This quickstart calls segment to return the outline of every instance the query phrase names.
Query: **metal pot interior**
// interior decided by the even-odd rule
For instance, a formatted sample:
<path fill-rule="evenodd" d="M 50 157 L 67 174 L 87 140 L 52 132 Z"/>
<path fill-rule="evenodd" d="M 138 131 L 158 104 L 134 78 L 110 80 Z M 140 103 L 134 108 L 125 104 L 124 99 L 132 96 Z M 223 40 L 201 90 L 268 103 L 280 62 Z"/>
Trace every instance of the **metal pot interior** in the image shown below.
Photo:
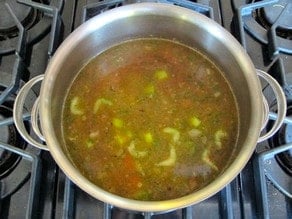
<path fill-rule="evenodd" d="M 133 210 L 162 211 L 182 207 L 202 200 L 218 191 L 238 174 L 248 160 L 254 149 L 260 130 L 261 124 L 262 100 L 261 91 L 253 65 L 243 50 L 233 37 L 214 22 L 204 16 L 179 7 L 161 4 L 141 3 L 115 9 L 100 15 L 83 24 L 68 37 L 59 48 L 48 66 L 42 86 L 41 97 L 41 123 L 50 151 L 58 164 L 71 179 L 89 193 L 98 198 L 116 205 Z M 147 37 L 158 37 L 177 41 L 201 51 L 221 69 L 232 88 L 238 104 L 240 125 L 237 145 L 234 145 L 234 155 L 230 160 L 230 165 L 220 177 L 201 191 L 197 192 L 175 202 L 170 202 L 166 205 L 155 205 L 148 203 L 143 207 L 131 201 L 126 204 L 117 197 L 107 197 L 100 197 L 100 191 L 96 192 L 94 186 L 83 179 L 67 157 L 61 130 L 61 113 L 65 97 L 72 82 L 81 68 L 93 57 L 115 44 L 134 38 L 144 38 Z"/>

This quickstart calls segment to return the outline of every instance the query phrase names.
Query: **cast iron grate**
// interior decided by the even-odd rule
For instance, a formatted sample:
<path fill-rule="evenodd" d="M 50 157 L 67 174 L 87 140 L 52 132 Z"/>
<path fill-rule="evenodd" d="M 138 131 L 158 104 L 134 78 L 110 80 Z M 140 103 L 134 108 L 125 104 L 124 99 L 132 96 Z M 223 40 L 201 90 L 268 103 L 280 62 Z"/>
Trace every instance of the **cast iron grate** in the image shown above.
<path fill-rule="evenodd" d="M 285 1 L 278 2 L 278 0 L 272 0 L 256 1 L 252 3 L 240 5 L 237 1 L 233 0 L 233 5 L 235 5 L 237 12 L 238 25 L 240 36 L 240 40 L 243 46 L 246 47 L 246 40 L 244 36 L 244 29 L 251 35 L 261 42 L 268 45 L 269 51 L 269 55 L 271 59 L 275 58 L 281 52 L 292 54 L 291 31 L 292 22 L 291 24 L 292 16 L 292 3 L 288 1 L 285 4 Z M 260 14 L 265 11 L 266 16 L 271 14 L 271 7 L 277 8 L 281 8 L 278 17 L 274 18 L 267 19 L 262 17 L 257 18 L 256 15 Z M 263 22 L 263 20 L 268 20 L 267 22 Z M 283 25 L 285 28 L 284 30 Z"/>
<path fill-rule="evenodd" d="M 56 20 L 59 17 L 54 15 L 58 10 L 58 12 L 62 10 L 64 4 L 64 0 L 51 0 L 50 3 L 44 4 L 46 3 L 38 3 L 41 2 L 48 2 L 46 1 L 38 1 L 21 0 L 17 0 L 17 3 L 13 3 L 16 1 L 12 1 L 4 4 L 6 8 L 11 8 L 17 4 L 21 4 L 29 7 L 33 13 L 34 18 L 30 19 L 29 17 L 29 22 L 18 21 L 21 25 L 24 31 L 28 33 L 27 35 L 26 42 L 27 44 L 31 44 L 36 42 L 40 40 L 50 31 L 51 23 L 51 17 L 54 16 Z M 16 25 L 13 29 L 13 33 L 11 37 L 6 37 L 2 37 L 0 41 L 0 53 L 1 55 L 14 53 L 13 52 L 16 50 L 15 45 L 18 45 L 19 37 L 22 34 L 19 29 L 19 26 Z M 17 16 L 13 15 L 15 18 L 18 20 Z M 55 25 L 55 21 L 51 24 Z M 57 27 L 52 27 L 53 30 Z M 3 35 L 4 36 L 4 32 Z"/>
<path fill-rule="evenodd" d="M 237 11 L 237 26 L 239 35 L 238 38 L 245 49 L 247 49 L 247 33 L 260 42 L 266 45 L 268 49 L 267 55 L 269 59 L 267 68 L 267 72 L 273 76 L 279 83 L 282 87 L 286 95 L 288 100 L 291 99 L 291 86 L 287 78 L 288 73 L 284 66 L 283 54 L 291 55 L 292 51 L 291 30 L 292 26 L 291 19 L 292 21 L 291 14 L 292 4 L 288 1 L 267 0 L 261 1 L 252 1 L 252 3 L 246 4 L 233 0 L 233 3 Z M 285 142 L 285 144 L 278 144 L 273 148 L 262 151 L 256 154 L 253 164 L 256 196 L 258 210 L 261 214 L 261 218 L 271 218 L 271 213 L 270 204 L 268 196 L 268 188 L 271 184 L 289 199 L 292 194 L 290 183 L 292 178 L 276 164 L 275 158 L 278 156 L 282 156 L 292 150 L 292 146 L 291 142 Z M 276 8 L 280 7 L 281 11 L 277 11 L 278 15 L 277 17 L 268 17 L 271 13 L 272 7 Z M 287 116 L 284 122 L 285 124 L 282 128 L 285 126 L 291 126 L 292 122 L 291 118 Z M 270 112 L 269 116 L 270 120 L 275 120 L 277 117 L 277 113 Z M 291 213 L 288 210 L 286 213 L 288 218 Z M 273 107 L 273 98 L 269 101 Z M 269 94 L 267 99 L 270 99 Z"/>
<path fill-rule="evenodd" d="M 11 217 L 10 213 L 9 204 L 15 195 L 26 192 L 24 196 L 19 198 L 22 206 L 16 206 L 20 208 L 13 210 L 13 214 L 18 214 L 25 215 L 25 218 L 35 218 L 38 214 L 37 210 L 41 200 L 40 197 L 41 177 L 42 173 L 41 168 L 41 158 L 39 153 L 32 150 L 27 150 L 23 147 L 19 148 L 19 142 L 13 142 L 12 140 L 4 141 L 0 140 L 0 150 L 5 154 L 11 154 L 12 157 L 17 157 L 21 160 L 11 173 L 7 174 L 1 178 L 0 185 L 0 195 L 1 215 L 4 217 Z M 0 106 L 5 106 L 15 95 L 23 83 L 23 78 L 28 79 L 29 73 L 26 63 L 26 59 L 28 55 L 27 50 L 28 46 L 32 39 L 28 33 L 33 34 L 34 29 L 26 30 L 23 25 L 18 19 L 10 5 L 6 3 L 5 6 L 14 23 L 18 30 L 17 36 L 10 39 L 9 45 L 13 45 L 13 47 L 7 47 L 6 41 L 0 41 L 0 55 L 6 55 L 12 51 L 16 52 L 10 56 L 13 58 L 14 62 L 11 72 L 1 72 L 1 81 Z M 50 59 L 59 44 L 61 39 L 62 21 L 60 17 L 59 11 L 64 2 L 59 0 L 59 7 L 57 7 L 32 1 L 24 0 L 19 0 L 18 3 L 28 5 L 34 11 L 45 14 L 46 20 L 50 21 L 45 23 L 40 22 L 43 28 L 47 28 L 51 27 L 50 39 L 48 45 L 47 54 L 48 59 Z M 4 130 L 10 130 L 14 127 L 13 123 L 12 112 L 1 118 L 0 123 L 0 128 Z M 31 119 L 29 113 L 23 113 L 23 119 L 24 121 Z M 7 78 L 8 78 L 7 84 L 2 81 Z M 51 3 L 56 3 L 56 1 L 51 1 Z M 29 190 L 25 190 L 27 186 Z M 23 186 L 25 191 L 22 190 Z"/>

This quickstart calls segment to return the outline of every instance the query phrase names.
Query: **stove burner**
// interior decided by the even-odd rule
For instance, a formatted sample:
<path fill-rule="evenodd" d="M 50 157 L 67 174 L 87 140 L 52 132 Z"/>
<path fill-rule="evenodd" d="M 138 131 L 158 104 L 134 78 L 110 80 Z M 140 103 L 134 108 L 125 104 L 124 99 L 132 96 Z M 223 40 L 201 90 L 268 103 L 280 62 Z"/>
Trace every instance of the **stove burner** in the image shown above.
<path fill-rule="evenodd" d="M 0 179 L 1 179 L 9 174 L 17 165 L 20 160 L 20 157 L 14 153 L 4 150 L 0 148 Z M 18 147 L 23 149 L 25 147 L 25 143 L 20 136 L 17 131 L 15 126 L 13 125 L 3 125 L 5 126 L 0 126 L 0 141 L 5 143 L 8 144 L 14 145 Z M 13 104 L 12 100 L 6 102 L 2 105 L 0 105 L 0 120 L 12 117 L 13 112 L 12 111 L 12 104 Z"/>
<path fill-rule="evenodd" d="M 276 22 L 278 22 L 278 27 L 283 29 L 292 30 L 292 11 L 289 12 L 282 14 L 285 8 L 290 0 L 279 0 L 276 4 L 264 7 L 263 9 L 264 13 L 264 15 L 267 20 L 271 25 L 275 23 Z M 276 20 L 280 17 L 278 16 L 282 16 L 281 17 L 279 21 Z"/>
<path fill-rule="evenodd" d="M 5 5 L 5 2 L 12 8 L 15 15 L 22 24 L 23 25 L 25 29 L 29 29 L 37 20 L 39 16 L 39 14 L 37 11 L 30 7 L 28 7 L 18 3 L 17 2 L 16 0 L 12 0 L 8 1 L 2 1 L 0 3 L 0 40 L 5 40 L 8 38 L 18 37 L 18 30 L 10 14 Z"/>
<path fill-rule="evenodd" d="M 240 29 L 240 34 L 241 40 L 243 45 L 246 46 L 244 35 L 244 29 L 253 37 L 259 41 L 269 46 L 269 55 L 271 59 L 272 59 L 281 52 L 289 54 L 292 54 L 292 42 L 291 44 L 292 36 L 292 12 L 292 4 L 290 0 L 279 0 L 276 4 L 274 0 L 257 1 L 255 0 L 250 1 L 253 3 L 245 3 L 241 1 L 232 0 L 233 6 L 235 10 L 239 9 L 238 12 L 238 22 L 243 25 L 244 28 Z"/>
<path fill-rule="evenodd" d="M 276 32 L 278 36 L 288 39 L 292 39 L 292 4 L 288 5 L 288 1 L 291 1 L 289 0 L 279 0 L 278 2 L 272 5 L 267 6 L 259 10 L 257 10 L 258 16 L 259 21 L 261 25 L 267 29 L 271 28 L 270 27 L 276 23 L 277 27 Z M 289 10 L 284 10 L 285 8 L 286 7 L 291 7 L 287 9 Z"/>
<path fill-rule="evenodd" d="M 291 73 L 287 73 L 286 75 L 286 79 L 287 83 L 286 83 L 287 85 L 285 87 L 285 91 L 287 98 L 287 99 L 292 100 L 292 71 Z"/>
<path fill-rule="evenodd" d="M 40 40 L 48 33 L 49 33 L 52 22 L 51 10 L 57 9 L 60 13 L 63 6 L 64 0 L 37 0 L 33 1 L 25 0 L 0 0 L 0 55 L 5 54 L 11 53 L 15 51 L 18 40 L 18 28 L 17 28 L 14 20 L 8 10 L 5 4 L 6 3 L 8 4 L 12 11 L 23 26 L 27 33 L 28 38 L 26 41 L 28 44 L 35 43 Z"/>
<path fill-rule="evenodd" d="M 290 124 L 287 124 L 283 125 L 272 139 L 271 142 L 271 146 L 273 147 L 277 147 L 281 145 L 287 144 L 292 142 L 292 125 Z M 291 177 L 292 175 L 292 150 L 288 150 L 288 151 L 281 153 L 275 156 L 277 161 L 284 171 L 290 175 Z M 292 103 L 289 103 L 287 109 L 287 116 L 291 116 L 292 114 Z"/>

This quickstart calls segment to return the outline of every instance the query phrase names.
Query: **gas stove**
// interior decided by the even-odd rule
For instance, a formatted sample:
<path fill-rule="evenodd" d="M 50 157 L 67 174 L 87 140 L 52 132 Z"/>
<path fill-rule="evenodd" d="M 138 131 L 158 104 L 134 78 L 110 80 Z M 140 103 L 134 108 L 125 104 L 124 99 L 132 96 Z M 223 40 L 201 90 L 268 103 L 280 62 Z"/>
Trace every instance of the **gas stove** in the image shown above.
<path fill-rule="evenodd" d="M 145 1 L 127 0 L 74 0 L 70 1 L 60 0 L 0 0 L 0 214 L 2 218 L 103 218 L 107 219 L 132 218 L 151 218 L 155 219 L 170 218 L 184 219 L 215 218 L 292 218 L 292 82 L 292 0 L 170 0 L 150 1 L 177 5 L 194 10 L 216 21 L 234 35 L 244 48 L 251 58 L 256 68 L 266 71 L 277 80 L 282 87 L 287 99 L 287 115 L 283 124 L 278 132 L 272 138 L 257 145 L 253 155 L 244 169 L 232 182 L 215 195 L 199 203 L 186 208 L 164 213 L 138 212 L 133 212 L 118 208 L 95 199 L 74 185 L 57 166 L 49 152 L 35 148 L 25 142 L 18 132 L 13 122 L 12 111 L 15 98 L 20 88 L 30 79 L 45 72 L 47 64 L 62 41 L 75 29 L 84 22 L 92 17 L 111 9 L 125 5 Z M 25 102 L 23 116 L 24 126 L 33 138 L 37 138 L 31 126 L 30 110 L 40 90 L 37 85 L 28 96 Z M 263 82 L 262 87 L 270 109 L 267 131 L 277 117 L 276 101 L 270 87 Z"/>

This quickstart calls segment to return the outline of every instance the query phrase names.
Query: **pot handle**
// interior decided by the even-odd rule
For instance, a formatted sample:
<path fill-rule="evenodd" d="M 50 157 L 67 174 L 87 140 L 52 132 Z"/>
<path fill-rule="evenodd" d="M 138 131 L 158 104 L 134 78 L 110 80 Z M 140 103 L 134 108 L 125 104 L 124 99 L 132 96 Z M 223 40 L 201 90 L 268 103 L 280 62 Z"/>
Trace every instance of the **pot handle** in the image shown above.
<path fill-rule="evenodd" d="M 24 85 L 20 90 L 15 100 L 14 106 L 13 109 L 13 119 L 16 127 L 20 134 L 24 139 L 25 141 L 34 146 L 40 149 L 45 150 L 49 150 L 47 146 L 37 141 L 33 138 L 30 135 L 27 131 L 24 125 L 23 120 L 22 118 L 23 114 L 24 103 L 27 96 L 32 87 L 37 83 L 43 80 L 44 76 L 43 74 L 33 78 Z M 32 127 L 36 135 L 43 141 L 45 141 L 38 126 L 38 112 L 39 98 L 37 98 L 32 108 L 31 117 L 31 119 Z"/>
<path fill-rule="evenodd" d="M 277 118 L 271 129 L 266 133 L 263 135 L 259 137 L 258 142 L 259 143 L 266 140 L 275 134 L 279 129 L 283 123 L 284 120 L 286 115 L 287 108 L 285 95 L 281 87 L 275 79 L 267 73 L 261 70 L 257 69 L 256 70 L 258 76 L 259 76 L 267 82 L 271 87 L 275 95 L 277 102 Z M 266 99 L 263 95 L 264 115 L 262 124 L 262 128 L 263 130 L 266 126 L 268 122 L 269 118 L 269 107 Z"/>

